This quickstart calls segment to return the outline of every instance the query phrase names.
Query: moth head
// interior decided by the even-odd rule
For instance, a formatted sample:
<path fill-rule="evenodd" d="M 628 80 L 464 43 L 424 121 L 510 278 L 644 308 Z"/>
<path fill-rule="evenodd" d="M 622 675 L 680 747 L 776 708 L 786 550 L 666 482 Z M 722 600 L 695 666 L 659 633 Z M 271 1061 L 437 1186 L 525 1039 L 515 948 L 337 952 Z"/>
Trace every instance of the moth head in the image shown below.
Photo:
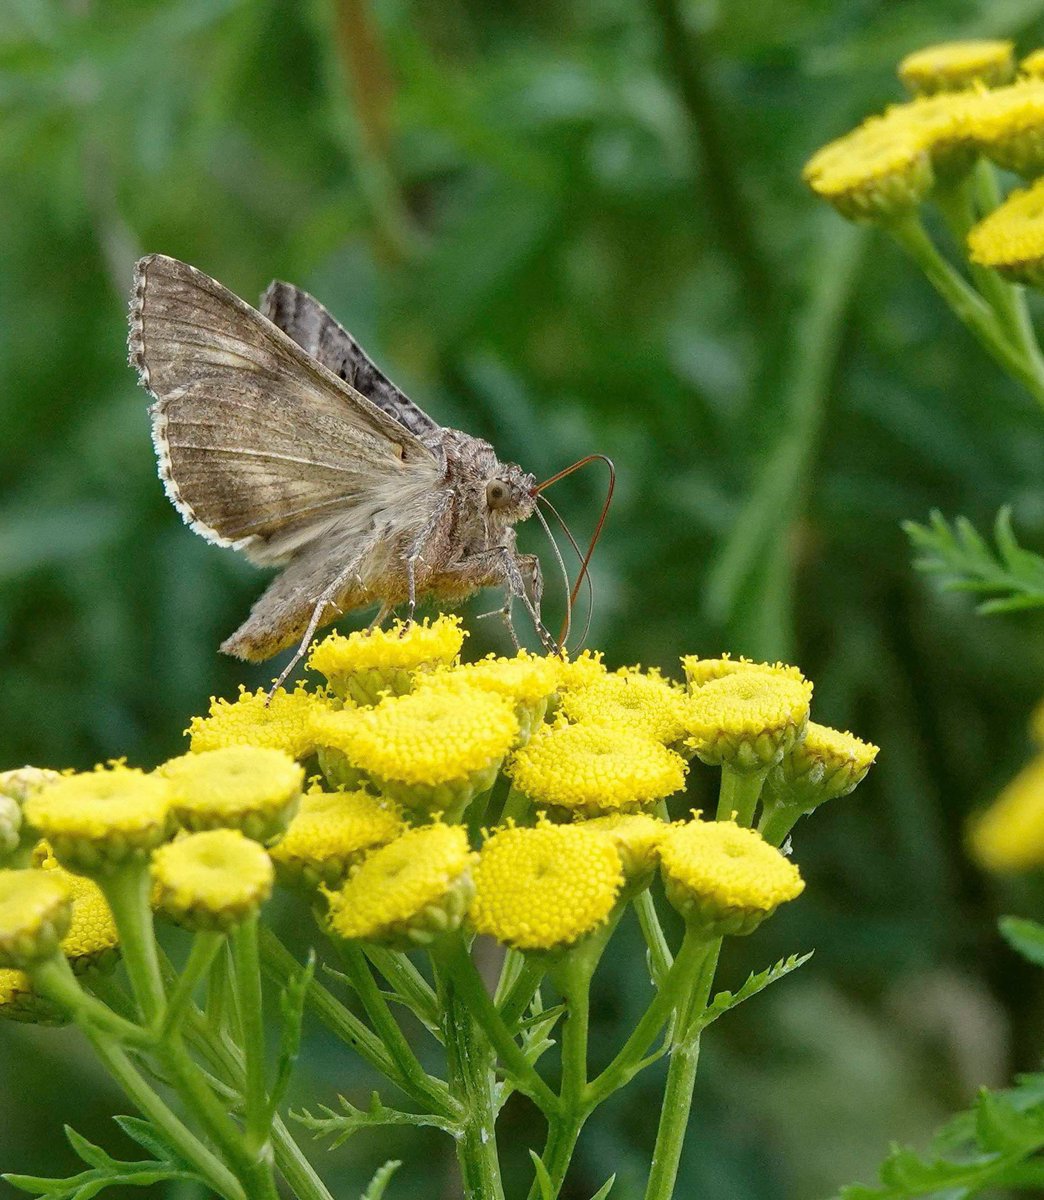
<path fill-rule="evenodd" d="M 513 523 L 529 518 L 535 507 L 535 478 L 514 464 L 504 464 L 485 483 L 485 502 L 488 510 L 504 523 Z"/>

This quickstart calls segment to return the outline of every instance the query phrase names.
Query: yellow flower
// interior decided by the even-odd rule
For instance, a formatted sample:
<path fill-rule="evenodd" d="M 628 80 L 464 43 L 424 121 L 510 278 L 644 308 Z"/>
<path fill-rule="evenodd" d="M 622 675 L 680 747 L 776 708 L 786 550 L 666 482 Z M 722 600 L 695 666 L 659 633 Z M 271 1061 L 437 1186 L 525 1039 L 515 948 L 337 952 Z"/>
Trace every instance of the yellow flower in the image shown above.
<path fill-rule="evenodd" d="M 363 705 L 375 705 L 383 694 L 403 695 L 411 691 L 415 675 L 456 661 L 466 635 L 458 616 L 441 615 L 433 621 L 414 622 L 408 625 L 398 620 L 388 629 L 371 629 L 353 632 L 348 635 L 331 634 L 314 647 L 308 661 L 312 669 L 325 675 L 337 695 Z"/>
<path fill-rule="evenodd" d="M 923 95 L 972 89 L 977 85 L 991 87 L 1009 82 L 1015 75 L 1013 42 L 1000 40 L 965 40 L 932 45 L 907 55 L 900 63 L 898 69 L 899 77 L 911 92 Z"/>
<path fill-rule="evenodd" d="M 0 862 L 18 850 L 21 840 L 22 818 L 21 809 L 18 803 L 9 796 L 0 793 Z"/>
<path fill-rule="evenodd" d="M 879 751 L 877 747 L 854 736 L 810 721 L 804 738 L 793 746 L 768 778 L 766 791 L 781 805 L 807 812 L 824 802 L 850 793 L 866 776 Z"/>
<path fill-rule="evenodd" d="M 1044 171 L 1044 80 L 1024 79 L 1014 84 L 978 95 L 969 106 L 967 124 L 969 134 L 984 154 L 1000 166 L 1031 178 Z"/>
<path fill-rule="evenodd" d="M 1044 78 L 1044 48 L 1038 48 L 1024 57 L 1019 64 L 1020 71 L 1023 75 L 1034 78 Z"/>
<path fill-rule="evenodd" d="M 620 726 L 667 744 L 677 741 L 684 731 L 683 693 L 655 671 L 644 675 L 639 669 L 627 669 L 605 675 L 586 686 L 572 690 L 562 696 L 561 710 L 569 719 L 578 723 Z"/>
<path fill-rule="evenodd" d="M 516 788 L 537 806 L 552 805 L 590 816 L 616 811 L 632 811 L 650 805 L 684 787 L 686 768 L 683 759 L 650 737 L 613 726 L 565 725 L 540 733 L 515 757 L 508 770 Z"/>
<path fill-rule="evenodd" d="M 28 798 L 23 809 L 26 820 L 50 843 L 57 860 L 75 872 L 90 875 L 112 871 L 128 860 L 142 860 L 169 835 L 171 824 L 171 790 L 167 780 L 118 764 L 110 768 L 64 777 Z"/>
<path fill-rule="evenodd" d="M 157 771 L 171 787 L 173 810 L 180 824 L 187 829 L 237 828 L 253 839 L 266 842 L 284 831 L 297 808 L 304 782 L 304 769 L 283 751 L 245 746 L 233 746 L 224 749 L 188 754 L 166 762 Z"/>
<path fill-rule="evenodd" d="M 536 828 L 503 827 L 484 843 L 474 872 L 475 892 L 468 914 L 475 929 L 517 949 L 552 951 L 570 946 L 605 922 L 614 906 L 624 881 L 620 858 L 610 838 L 593 834 L 585 825 L 553 825 L 543 820 Z"/>
<path fill-rule="evenodd" d="M 329 893 L 330 911 L 329 922 L 332 932 L 344 939 L 371 941 L 403 948 L 429 943 L 441 934 L 459 928 L 473 891 L 471 872 L 474 856 L 469 848 L 465 830 L 460 826 L 437 823 L 410 830 L 400 837 L 368 855 L 339 891 Z"/>
<path fill-rule="evenodd" d="M 303 759 L 315 752 L 311 734 L 311 717 L 314 712 L 328 708 L 328 703 L 322 695 L 308 691 L 300 684 L 292 693 L 278 688 L 269 703 L 264 689 L 251 693 L 241 689 L 237 700 L 212 699 L 208 715 L 193 718 L 187 731 L 191 739 L 190 745 L 192 752 L 203 752 L 243 745 L 281 750 L 297 759 Z"/>
<path fill-rule="evenodd" d="M 61 1006 L 41 996 L 33 990 L 32 982 L 28 974 L 22 970 L 2 968 L 0 972 L 0 1018 L 17 1022 L 56 1026 L 69 1023 L 70 1018 Z"/>
<path fill-rule="evenodd" d="M 119 937 L 110 908 L 100 888 L 91 880 L 64 870 L 53 857 L 47 857 L 41 867 L 50 877 L 64 885 L 68 893 L 72 907 L 70 925 L 60 944 L 61 951 L 78 975 L 94 968 L 107 968 L 115 965 L 118 955 Z"/>
<path fill-rule="evenodd" d="M 509 658 L 489 656 L 477 662 L 446 670 L 435 671 L 417 684 L 422 690 L 439 689 L 472 688 L 498 695 L 512 702 L 519 729 L 516 745 L 524 744 L 545 716 L 549 700 L 556 691 L 561 663 L 557 658 L 538 656 L 521 649 L 516 656 Z"/>
<path fill-rule="evenodd" d="M 391 841 L 402 833 L 404 828 L 400 814 L 393 804 L 364 791 L 326 792 L 312 790 L 302 797 L 300 808 L 282 839 L 271 849 L 270 854 L 282 882 L 313 888 L 321 884 L 332 888 L 343 880 L 351 866 L 370 850 Z"/>
<path fill-rule="evenodd" d="M 1014 280 L 1044 287 L 1044 180 L 1039 180 L 1031 186 L 1014 192 L 996 209 L 974 227 L 968 234 L 968 245 L 971 261 L 993 269 Z"/>
<path fill-rule="evenodd" d="M 401 697 L 387 697 L 374 707 L 318 717 L 314 725 L 318 744 L 341 751 L 351 765 L 366 771 L 376 786 L 385 794 L 409 808 L 425 812 L 458 814 L 473 797 L 491 786 L 505 755 L 517 737 L 518 724 L 510 701 L 491 692 L 463 686 L 455 689 L 425 689 Z"/>
<path fill-rule="evenodd" d="M 625 876 L 630 881 L 644 879 L 654 871 L 659 861 L 659 849 L 670 827 L 668 823 L 646 813 L 624 813 L 605 816 L 583 822 L 581 827 L 609 838 L 619 854 Z"/>
<path fill-rule="evenodd" d="M 670 826 L 660 848 L 661 868 L 668 900 L 684 917 L 710 937 L 750 933 L 782 903 L 797 897 L 805 886 L 796 867 L 756 832 L 727 821 L 694 820 Z"/>
<path fill-rule="evenodd" d="M 237 829 L 212 829 L 204 832 L 189 834 L 158 849 L 152 857 L 153 903 L 179 924 L 193 930 L 229 930 L 255 914 L 271 893 L 274 873 L 271 861 L 264 849 Z"/>
<path fill-rule="evenodd" d="M 999 872 L 1014 872 L 1044 867 L 1044 753 L 1031 760 L 1005 787 L 987 809 L 972 820 L 969 826 L 968 842 L 972 857 L 986 869 Z"/>
<path fill-rule="evenodd" d="M 702 659 L 695 655 L 684 656 L 681 661 L 690 690 L 694 691 L 710 681 L 743 672 L 767 672 L 801 682 L 805 682 L 805 677 L 797 667 L 786 665 L 778 662 L 774 664 L 755 662 L 744 657 L 734 659 L 727 652 L 720 658 Z"/>
<path fill-rule="evenodd" d="M 557 690 L 563 693 L 580 687 L 586 687 L 608 673 L 602 659 L 602 653 L 584 649 L 575 659 L 562 658 L 557 660 L 558 669 Z"/>
<path fill-rule="evenodd" d="M 0 870 L 0 967 L 21 969 L 56 954 L 71 922 L 71 901 L 66 884 L 52 872 L 29 870 Z"/>
<path fill-rule="evenodd" d="M 933 175 L 928 146 L 924 133 L 915 125 L 885 116 L 870 118 L 854 130 L 817 151 L 804 167 L 803 177 L 813 191 L 834 206 L 845 217 L 852 220 L 875 220 L 895 218 L 913 210 L 933 186 Z"/>
<path fill-rule="evenodd" d="M 727 765 L 737 770 L 756 771 L 774 765 L 803 734 L 808 720 L 812 683 L 798 681 L 776 672 L 752 670 L 725 676 L 705 684 L 692 695 L 687 716 L 688 743 L 703 762 L 713 765 Z"/>
<path fill-rule="evenodd" d="M 61 778 L 60 772 L 28 765 L 21 768 L 0 772 L 0 796 L 7 796 L 20 805 L 31 795 Z"/>

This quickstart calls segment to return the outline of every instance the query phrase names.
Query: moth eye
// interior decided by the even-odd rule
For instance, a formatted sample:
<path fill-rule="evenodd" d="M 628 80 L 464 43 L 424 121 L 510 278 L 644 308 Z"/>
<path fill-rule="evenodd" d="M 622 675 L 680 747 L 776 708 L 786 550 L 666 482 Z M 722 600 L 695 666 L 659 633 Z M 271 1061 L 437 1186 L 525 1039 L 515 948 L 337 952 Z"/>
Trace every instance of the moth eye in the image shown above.
<path fill-rule="evenodd" d="M 504 505 L 508 498 L 508 488 L 502 481 L 496 480 L 492 480 L 486 486 L 486 500 L 488 505 L 492 508 L 496 508 Z"/>

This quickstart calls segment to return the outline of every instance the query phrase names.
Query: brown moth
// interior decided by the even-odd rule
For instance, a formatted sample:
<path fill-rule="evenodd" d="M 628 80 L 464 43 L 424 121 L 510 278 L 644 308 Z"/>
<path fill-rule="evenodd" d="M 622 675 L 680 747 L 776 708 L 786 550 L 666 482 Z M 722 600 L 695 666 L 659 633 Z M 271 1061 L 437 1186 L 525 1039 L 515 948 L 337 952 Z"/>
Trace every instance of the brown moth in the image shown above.
<path fill-rule="evenodd" d="M 196 268 L 167 256 L 151 255 L 137 262 L 130 315 L 129 358 L 156 401 L 150 408 L 154 446 L 167 495 L 189 526 L 210 542 L 241 551 L 256 564 L 283 568 L 220 650 L 247 660 L 262 661 L 297 643 L 299 650 L 280 681 L 300 659 L 315 632 L 344 613 L 377 603 L 377 624 L 404 602 L 410 617 L 420 596 L 454 601 L 488 585 L 504 588 L 507 626 L 514 597 L 523 601 L 546 648 L 555 648 L 540 620 L 541 572 L 537 557 L 518 553 L 514 527 L 536 511 L 535 478 L 514 464 L 501 462 L 490 443 L 458 430 L 441 427 L 394 386 L 320 303 L 294 286 L 276 281 L 265 291 L 260 312 Z"/>

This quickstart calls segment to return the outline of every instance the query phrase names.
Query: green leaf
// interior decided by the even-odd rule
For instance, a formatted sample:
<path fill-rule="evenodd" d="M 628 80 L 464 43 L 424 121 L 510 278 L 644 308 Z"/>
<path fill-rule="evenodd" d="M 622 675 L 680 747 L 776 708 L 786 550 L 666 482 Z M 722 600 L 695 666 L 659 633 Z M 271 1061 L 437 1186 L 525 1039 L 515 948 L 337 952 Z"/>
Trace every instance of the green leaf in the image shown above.
<path fill-rule="evenodd" d="M 998 920 L 998 927 L 1001 934 L 1011 947 L 1023 957 L 1035 965 L 1044 967 L 1044 926 L 1033 920 L 1011 916 L 1004 916 Z"/>
<path fill-rule="evenodd" d="M 614 1173 L 606 1182 L 595 1194 L 591 1200 L 606 1200 L 615 1182 L 616 1176 Z"/>
<path fill-rule="evenodd" d="M 696 1016 L 690 1028 L 690 1035 L 700 1032 L 725 1013 L 764 990 L 772 984 L 799 968 L 812 957 L 812 952 L 799 955 L 793 955 L 776 963 L 771 967 L 757 974 L 751 974 L 737 992 L 724 991 L 717 993 L 706 1008 Z"/>
<path fill-rule="evenodd" d="M 402 1160 L 389 1160 L 376 1171 L 369 1184 L 361 1196 L 361 1200 L 381 1200 L 390 1182 L 392 1177 L 402 1164 Z"/>
<path fill-rule="evenodd" d="M 368 1109 L 364 1110 L 352 1105 L 343 1095 L 338 1097 L 342 1111 L 338 1112 L 325 1105 L 320 1105 L 320 1110 L 326 1116 L 316 1116 L 306 1111 L 291 1113 L 292 1118 L 306 1127 L 317 1137 L 331 1136 L 332 1140 L 329 1149 L 334 1149 L 342 1145 L 350 1138 L 364 1129 L 391 1126 L 435 1127 L 453 1136 L 458 1132 L 458 1125 L 449 1119 L 428 1113 L 410 1113 L 384 1106 L 375 1090 L 372 1094 Z"/>
<path fill-rule="evenodd" d="M 287 1090 L 300 1048 L 305 1004 L 315 971 L 315 951 L 310 951 L 306 964 L 290 978 L 280 994 L 281 1036 L 275 1078 L 269 1100 L 269 1112 L 274 1116 Z"/>
<path fill-rule="evenodd" d="M 931 512 L 928 525 L 904 522 L 903 527 L 919 555 L 914 561 L 915 568 L 940 576 L 944 590 L 989 593 L 994 595 L 978 604 L 977 612 L 986 615 L 1018 611 L 1044 606 L 1044 558 L 1019 546 L 1011 526 L 1011 509 L 1006 506 L 999 511 L 994 524 L 995 551 L 964 516 L 958 516 L 951 526 L 938 511 Z"/>
<path fill-rule="evenodd" d="M 114 1121 L 126 1135 L 151 1153 L 158 1160 L 165 1160 L 186 1168 L 188 1164 L 183 1160 L 177 1151 L 151 1122 L 133 1116 L 114 1116 Z"/>
<path fill-rule="evenodd" d="M 540 1194 L 540 1200 L 554 1200 L 554 1188 L 549 1174 L 545 1165 L 540 1157 L 534 1150 L 530 1149 L 529 1153 L 534 1165 L 536 1180 Z"/>

